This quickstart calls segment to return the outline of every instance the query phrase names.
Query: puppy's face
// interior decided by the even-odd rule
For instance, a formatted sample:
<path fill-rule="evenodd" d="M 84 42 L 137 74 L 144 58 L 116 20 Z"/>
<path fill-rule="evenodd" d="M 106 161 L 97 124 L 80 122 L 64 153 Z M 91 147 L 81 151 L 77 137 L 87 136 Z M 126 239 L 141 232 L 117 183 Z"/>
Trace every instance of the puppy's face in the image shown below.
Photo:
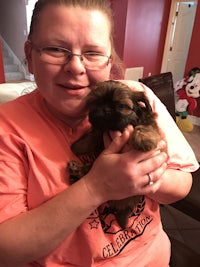
<path fill-rule="evenodd" d="M 96 89 L 91 92 L 88 97 L 89 115 L 89 119 L 94 128 L 99 129 L 103 131 L 118 130 L 122 131 L 128 124 L 137 125 L 140 114 L 139 110 L 141 109 L 141 96 L 133 99 L 133 93 L 127 86 L 120 82 L 116 81 L 106 81 L 98 85 Z"/>

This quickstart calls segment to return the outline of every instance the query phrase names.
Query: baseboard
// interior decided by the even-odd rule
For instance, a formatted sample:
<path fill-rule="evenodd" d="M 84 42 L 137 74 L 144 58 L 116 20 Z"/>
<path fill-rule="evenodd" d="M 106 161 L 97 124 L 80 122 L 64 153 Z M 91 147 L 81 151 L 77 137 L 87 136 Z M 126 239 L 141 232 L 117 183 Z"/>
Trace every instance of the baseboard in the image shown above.
<path fill-rule="evenodd" d="M 194 116 L 192 115 L 188 115 L 188 119 L 195 125 L 200 126 L 200 117 Z"/>

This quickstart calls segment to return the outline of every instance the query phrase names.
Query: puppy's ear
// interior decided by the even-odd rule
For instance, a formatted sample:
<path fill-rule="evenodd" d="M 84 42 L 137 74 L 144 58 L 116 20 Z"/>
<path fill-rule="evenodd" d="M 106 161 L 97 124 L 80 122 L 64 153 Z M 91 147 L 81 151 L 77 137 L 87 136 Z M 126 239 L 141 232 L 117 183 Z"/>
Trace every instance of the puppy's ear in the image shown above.
<path fill-rule="evenodd" d="M 138 104 L 142 109 L 146 109 L 147 112 L 152 112 L 152 108 L 150 104 L 149 103 L 149 102 L 146 97 L 144 98 L 139 101 L 138 100 Z"/>
<path fill-rule="evenodd" d="M 149 101 L 145 94 L 142 92 L 138 92 L 136 93 L 132 96 L 132 100 L 136 109 L 141 111 L 142 112 L 147 111 L 145 112 L 150 113 L 152 112 L 152 108 L 150 104 L 149 105 Z"/>

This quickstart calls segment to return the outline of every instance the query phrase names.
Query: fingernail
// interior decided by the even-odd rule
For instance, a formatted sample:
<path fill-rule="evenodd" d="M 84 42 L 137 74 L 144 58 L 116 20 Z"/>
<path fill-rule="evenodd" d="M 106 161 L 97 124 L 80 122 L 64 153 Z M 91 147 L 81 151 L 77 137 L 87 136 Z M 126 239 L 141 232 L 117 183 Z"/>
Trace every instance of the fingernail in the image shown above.
<path fill-rule="evenodd" d="M 162 140 L 161 140 L 159 145 L 161 148 L 165 148 L 166 146 L 166 141 Z"/>

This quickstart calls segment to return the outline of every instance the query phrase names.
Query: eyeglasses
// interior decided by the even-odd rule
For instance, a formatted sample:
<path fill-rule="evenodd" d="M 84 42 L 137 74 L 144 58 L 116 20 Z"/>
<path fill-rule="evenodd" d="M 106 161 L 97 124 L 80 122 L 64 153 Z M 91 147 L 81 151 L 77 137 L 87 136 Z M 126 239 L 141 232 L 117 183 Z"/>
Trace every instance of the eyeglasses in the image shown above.
<path fill-rule="evenodd" d="M 73 56 L 77 56 L 81 59 L 80 60 L 86 69 L 93 70 L 98 70 L 103 68 L 108 65 L 111 61 L 111 56 L 104 55 L 97 52 L 85 52 L 81 54 L 72 53 L 71 51 L 65 48 L 61 47 L 53 46 L 39 47 L 34 44 L 30 42 L 33 49 L 40 53 L 40 57 L 42 61 L 48 63 L 58 65 L 63 65 L 69 63 L 73 57 Z"/>

